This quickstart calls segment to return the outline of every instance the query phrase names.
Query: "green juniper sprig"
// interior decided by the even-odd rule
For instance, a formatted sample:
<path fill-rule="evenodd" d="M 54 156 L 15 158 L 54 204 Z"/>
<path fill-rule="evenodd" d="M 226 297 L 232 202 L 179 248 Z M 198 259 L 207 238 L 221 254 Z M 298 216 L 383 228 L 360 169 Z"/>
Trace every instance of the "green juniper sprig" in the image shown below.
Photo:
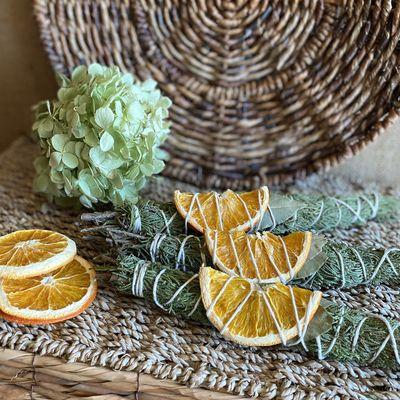
<path fill-rule="evenodd" d="M 324 261 L 320 263 L 320 267 L 307 276 L 295 278 L 293 283 L 300 286 L 315 289 L 348 288 L 360 285 L 376 285 L 381 284 L 396 285 L 400 283 L 400 249 L 377 249 L 354 245 L 350 246 L 344 243 L 327 240 L 321 249 Z M 202 264 L 212 265 L 211 257 L 207 250 L 202 237 L 191 235 L 182 235 L 175 236 L 164 233 L 158 233 L 154 234 L 153 225 L 148 225 L 142 231 L 147 233 L 151 230 L 152 236 L 142 236 L 131 223 L 131 219 L 126 217 L 125 213 L 121 213 L 117 222 L 114 212 L 105 222 L 99 218 L 105 214 L 88 214 L 90 222 L 94 216 L 98 224 L 83 231 L 109 239 L 119 255 L 134 255 L 140 258 L 158 262 L 171 268 L 176 268 L 186 271 L 197 272 Z M 153 202 L 146 202 L 146 213 L 150 212 L 154 219 Z M 169 208 L 166 212 L 170 219 L 173 214 L 173 210 Z M 314 240 L 318 239 L 314 235 Z"/>
<path fill-rule="evenodd" d="M 386 221 L 398 215 L 400 207 L 400 200 L 396 197 L 375 193 L 371 194 L 364 194 L 344 196 L 331 196 L 302 194 L 288 195 L 287 198 L 300 205 L 291 215 L 283 220 L 274 221 L 267 214 L 259 229 L 267 229 L 279 234 L 296 231 L 326 232 L 338 228 L 347 228 L 358 225 L 362 225 L 372 220 L 381 221 Z M 271 203 L 272 215 L 274 212 L 274 200 L 277 207 L 283 201 L 279 195 L 274 199 L 272 195 Z"/>
<path fill-rule="evenodd" d="M 361 365 L 369 365 L 400 370 L 399 348 L 400 344 L 400 322 L 381 316 L 358 310 L 352 310 L 346 307 L 330 303 L 323 308 L 332 321 L 330 328 L 314 337 L 306 336 L 305 349 L 319 359 L 327 358 L 343 362 L 353 361 Z M 115 287 L 123 293 L 141 297 L 172 315 L 204 324 L 209 324 L 204 307 L 202 303 L 198 275 L 172 269 L 157 263 L 141 260 L 133 256 L 123 257 L 117 267 L 111 267 Z"/>
<path fill-rule="evenodd" d="M 335 288 L 349 288 L 361 285 L 375 286 L 380 284 L 393 285 L 398 285 L 400 282 L 400 249 L 376 249 L 353 245 L 349 245 L 345 243 L 328 240 L 321 250 L 326 258 L 326 259 L 319 269 L 309 276 L 302 278 L 296 278 L 290 283 L 315 290 Z"/>
<path fill-rule="evenodd" d="M 294 195 L 279 195 L 273 194 L 271 198 L 270 206 L 263 219 L 258 226 L 258 230 L 270 230 L 274 233 L 279 234 L 296 231 L 326 232 L 338 228 L 347 228 L 354 225 L 364 224 L 371 220 L 386 221 L 398 215 L 400 208 L 400 198 L 375 194 L 367 195 L 337 196 L 337 197 L 305 195 L 298 194 Z M 117 209 L 114 213 L 91 213 L 83 214 L 82 219 L 93 225 L 103 226 L 107 229 L 123 229 L 135 233 L 140 233 L 146 236 L 153 236 L 157 233 L 164 232 L 174 236 L 187 233 L 187 227 L 184 220 L 177 212 L 174 203 L 160 203 L 149 200 L 141 200 L 137 205 L 126 205 Z"/>
<path fill-rule="evenodd" d="M 112 281 L 117 289 L 122 293 L 129 294 L 147 299 L 153 299 L 154 304 L 171 314 L 203 323 L 209 324 L 202 302 L 197 274 L 187 273 L 180 270 L 167 268 L 158 263 L 153 263 L 149 261 L 141 260 L 134 256 L 126 256 L 121 258 L 117 268 L 109 267 L 113 275 Z M 177 292 L 179 294 L 174 297 Z"/>

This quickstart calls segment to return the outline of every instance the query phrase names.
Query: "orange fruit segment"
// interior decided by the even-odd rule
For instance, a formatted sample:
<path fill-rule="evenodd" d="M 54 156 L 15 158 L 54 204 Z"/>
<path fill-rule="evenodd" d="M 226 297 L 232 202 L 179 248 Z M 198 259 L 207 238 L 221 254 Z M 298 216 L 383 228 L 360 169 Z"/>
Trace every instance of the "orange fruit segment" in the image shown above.
<path fill-rule="evenodd" d="M 76 256 L 71 262 L 52 272 L 29 278 L 0 278 L 0 310 L 18 322 L 27 322 L 31 324 L 40 324 L 57 322 L 71 318 L 79 314 L 87 308 L 95 298 L 97 290 L 97 283 L 93 267 L 83 258 Z"/>
<path fill-rule="evenodd" d="M 284 283 L 294 278 L 296 274 L 304 265 L 308 257 L 311 248 L 312 236 L 311 232 L 295 232 L 283 237 L 278 236 L 268 232 L 251 234 L 241 231 L 227 231 L 207 230 L 205 233 L 205 238 L 208 249 L 213 259 L 214 264 L 226 273 L 250 279 L 255 279 L 262 283 L 268 283 L 280 281 Z"/>
<path fill-rule="evenodd" d="M 208 267 L 202 267 L 199 275 L 203 303 L 210 321 L 220 332 L 226 338 L 243 345 L 254 346 L 269 346 L 281 343 L 285 344 L 291 339 L 304 333 L 309 323 L 315 315 L 321 301 L 322 293 L 295 287 L 286 286 L 278 282 L 263 287 L 255 282 L 244 278 L 234 277 Z"/>
<path fill-rule="evenodd" d="M 238 193 L 228 190 L 221 194 L 215 192 L 201 193 L 183 193 L 178 190 L 174 192 L 174 199 L 176 208 L 187 224 L 190 224 L 193 228 L 202 233 L 207 229 L 232 230 L 241 230 L 246 231 L 255 226 L 262 218 L 269 205 L 269 195 L 268 188 L 265 186 L 257 190 L 245 193 Z"/>
<path fill-rule="evenodd" d="M 76 246 L 74 241 L 59 233 L 46 230 L 22 230 L 0 237 L 0 277 L 11 277 L 18 278 L 29 277 L 53 271 L 61 266 L 66 264 L 72 260 L 76 253 Z"/>

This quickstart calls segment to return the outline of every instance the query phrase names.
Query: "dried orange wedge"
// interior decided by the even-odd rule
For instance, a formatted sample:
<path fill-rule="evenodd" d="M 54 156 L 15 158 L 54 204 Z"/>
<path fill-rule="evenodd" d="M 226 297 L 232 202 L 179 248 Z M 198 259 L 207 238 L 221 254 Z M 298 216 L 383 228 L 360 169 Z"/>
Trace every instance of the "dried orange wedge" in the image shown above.
<path fill-rule="evenodd" d="M 76 253 L 76 243 L 64 235 L 56 232 L 45 230 L 22 230 L 0 237 L 0 277 L 20 278 L 33 276 L 50 272 L 66 264 L 72 260 Z"/>
<path fill-rule="evenodd" d="M 244 278 L 234 277 L 208 267 L 202 267 L 199 275 L 203 303 L 210 321 L 220 332 L 224 337 L 240 344 L 252 346 L 269 346 L 281 343 L 286 344 L 288 340 L 305 333 L 308 324 L 312 319 L 320 304 L 322 293 L 294 287 L 286 286 L 278 282 L 262 287 L 253 281 Z"/>
<path fill-rule="evenodd" d="M 268 188 L 265 186 L 257 190 L 245 193 L 238 193 L 228 190 L 221 194 L 215 192 L 201 193 L 181 193 L 178 189 L 174 194 L 175 206 L 180 214 L 193 228 L 202 233 L 207 229 L 233 230 L 231 229 L 247 231 L 258 223 L 264 214 L 268 207 L 269 201 L 269 195 Z"/>
<path fill-rule="evenodd" d="M 87 308 L 95 298 L 97 290 L 97 283 L 94 270 L 88 262 L 77 255 L 71 262 L 52 272 L 29 278 L 19 278 L 15 279 L 7 278 L 0 279 L 0 309 L 6 314 L 16 322 L 34 324 L 53 323 L 69 319 L 79 314 Z"/>
<path fill-rule="evenodd" d="M 262 283 L 269 283 L 279 281 L 285 282 L 293 278 L 298 271 L 302 268 L 308 257 L 311 248 L 312 236 L 311 232 L 295 232 L 283 237 L 278 236 L 268 232 L 251 234 L 241 231 L 229 231 L 206 230 L 205 235 L 206 244 L 215 264 L 223 271 L 229 274 L 251 279 L 255 279 Z"/>

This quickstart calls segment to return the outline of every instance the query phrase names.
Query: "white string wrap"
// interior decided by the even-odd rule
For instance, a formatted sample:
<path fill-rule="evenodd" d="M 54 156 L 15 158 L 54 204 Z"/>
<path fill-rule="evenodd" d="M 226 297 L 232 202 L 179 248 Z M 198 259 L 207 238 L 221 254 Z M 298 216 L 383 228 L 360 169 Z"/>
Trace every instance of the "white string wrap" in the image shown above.
<path fill-rule="evenodd" d="M 277 276 L 284 285 L 295 277 L 295 269 L 291 262 L 287 246 L 284 240 L 279 236 L 277 236 L 278 240 L 280 241 L 285 258 L 287 267 L 289 272 L 289 279 L 285 278 L 285 273 L 280 270 L 274 258 L 273 254 L 266 252 L 268 258 L 276 273 Z M 262 236 L 257 232 L 251 235 L 247 234 L 245 237 L 247 250 L 258 281 L 263 281 L 255 255 L 251 245 L 250 238 L 252 236 L 256 236 L 258 240 L 268 240 Z M 235 259 L 235 264 L 238 270 L 238 276 L 245 278 L 238 251 L 231 230 L 228 234 L 230 246 Z M 218 231 L 213 231 L 213 244 L 212 259 L 214 264 L 216 264 L 218 260 L 217 252 L 218 250 Z"/>
<path fill-rule="evenodd" d="M 336 205 L 338 214 L 335 226 L 339 226 L 342 221 L 343 213 L 342 208 L 349 210 L 353 215 L 352 223 L 358 222 L 365 223 L 365 218 L 360 214 L 363 210 L 363 201 L 371 210 L 371 214 L 369 218 L 373 219 L 377 216 L 380 204 L 380 195 L 374 191 L 372 194 L 374 198 L 372 202 L 366 195 L 359 195 L 356 200 L 356 208 L 354 208 L 344 200 L 334 197 L 329 197 Z M 314 227 L 322 218 L 326 205 L 325 201 L 323 198 L 320 202 L 319 210 L 314 220 L 309 225 L 310 228 Z M 267 230 L 273 230 L 276 228 L 277 224 L 273 209 L 269 207 L 267 210 L 271 218 L 272 224 Z M 301 209 L 296 209 L 290 219 L 290 224 L 292 228 L 295 227 L 298 219 L 298 213 Z M 307 209 L 302 206 L 302 210 Z"/>
<path fill-rule="evenodd" d="M 388 331 L 388 334 L 374 354 L 368 362 L 368 364 L 374 362 L 379 356 L 385 348 L 389 341 L 390 341 L 393 352 L 397 363 L 400 365 L 400 357 L 399 350 L 395 334 L 396 330 L 400 327 L 400 322 L 396 321 L 394 328 L 386 317 L 377 314 L 367 313 L 365 317 L 360 320 L 355 329 L 351 349 L 353 353 L 356 349 L 360 338 L 362 327 L 368 319 L 373 318 L 381 320 L 385 325 Z M 322 349 L 321 335 L 316 338 L 319 360 L 320 359 L 325 359 L 332 351 L 340 335 L 340 331 L 342 327 L 344 320 L 345 307 L 341 307 L 341 315 L 334 334 L 328 347 L 324 352 Z"/>
<path fill-rule="evenodd" d="M 189 239 L 193 239 L 196 240 L 199 246 L 199 250 L 201 258 L 203 265 L 205 262 L 205 256 L 201 246 L 201 241 L 199 237 L 193 235 L 189 235 L 184 237 L 184 239 L 180 241 L 180 245 L 176 261 L 175 267 L 177 270 L 180 266 L 184 271 L 186 271 L 185 256 L 186 258 L 185 252 L 185 248 L 186 244 Z"/>
<path fill-rule="evenodd" d="M 242 204 L 251 228 L 252 229 L 254 228 L 255 222 L 256 217 L 259 216 L 258 224 L 258 228 L 259 228 L 265 213 L 263 206 L 261 193 L 262 192 L 258 191 L 258 201 L 259 209 L 252 218 L 252 216 L 249 209 L 247 204 L 238 193 L 234 192 L 235 197 Z M 185 217 L 185 233 L 189 232 L 188 231 L 188 225 L 189 221 L 192 216 L 194 209 L 195 204 L 199 212 L 205 227 L 209 228 L 207 220 L 204 213 L 203 207 L 198 199 L 199 193 L 194 193 L 190 203 L 188 211 Z M 221 206 L 221 199 L 220 195 L 216 192 L 211 192 L 211 196 L 213 196 L 218 218 L 218 224 L 220 230 L 224 230 L 224 224 Z"/>
<path fill-rule="evenodd" d="M 154 237 L 150 245 L 150 257 L 152 262 L 156 262 L 159 249 L 160 246 L 162 242 L 167 236 L 166 234 L 161 233 L 157 233 Z"/>
<path fill-rule="evenodd" d="M 141 260 L 141 261 L 138 265 L 134 270 L 132 278 L 132 285 L 131 287 L 133 296 L 139 297 L 143 297 L 144 278 L 147 271 L 147 267 L 145 261 Z"/>

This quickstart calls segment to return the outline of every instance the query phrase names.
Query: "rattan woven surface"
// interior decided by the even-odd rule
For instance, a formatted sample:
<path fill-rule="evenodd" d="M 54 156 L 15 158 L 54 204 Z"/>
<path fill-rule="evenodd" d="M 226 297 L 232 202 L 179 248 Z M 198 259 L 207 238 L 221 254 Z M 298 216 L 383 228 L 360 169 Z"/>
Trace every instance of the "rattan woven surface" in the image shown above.
<path fill-rule="evenodd" d="M 283 349 L 252 349 L 239 346 L 222 339 L 216 331 L 168 316 L 134 298 L 121 296 L 108 288 L 106 278 L 100 276 L 100 290 L 94 303 L 86 312 L 67 322 L 49 326 L 25 327 L 0 320 L 0 345 L 6 348 L 65 358 L 70 361 L 80 362 L 122 370 L 132 370 L 150 374 L 156 377 L 173 379 L 183 384 L 269 399 L 314 399 L 337 398 L 364 399 L 366 394 L 373 394 L 378 399 L 400 399 L 400 373 L 312 359 L 303 354 Z M 79 213 L 59 209 L 43 203 L 43 199 L 33 194 L 31 188 L 33 174 L 32 161 L 37 147 L 26 138 L 21 138 L 0 157 L 0 233 L 4 234 L 17 229 L 37 227 L 52 229 L 65 233 L 77 241 L 80 254 L 91 259 L 97 254 L 90 246 L 90 241 L 82 240 L 79 230 Z M 344 302 L 353 307 L 363 307 L 371 311 L 400 319 L 400 293 L 398 289 L 382 286 L 375 289 L 357 289 L 345 291 L 329 291 L 328 296 Z M 400 220 L 386 225 L 371 223 L 366 227 L 334 233 L 339 237 L 370 244 L 391 246 L 400 243 Z M 347 191 L 361 187 L 337 179 L 314 176 L 296 187 L 301 190 Z M 166 182 L 149 187 L 154 197 L 167 199 L 177 182 Z"/>
<path fill-rule="evenodd" d="M 151 75 L 174 103 L 171 113 L 172 133 L 166 146 L 172 158 L 166 170 L 167 175 L 191 183 L 201 182 L 206 186 L 243 188 L 285 181 L 319 169 L 323 169 L 356 152 L 374 138 L 399 112 L 399 73 L 400 3 L 386 0 L 304 0 L 189 0 L 35 0 L 35 11 L 40 27 L 42 40 L 55 71 L 68 72 L 78 64 L 96 61 L 107 64 L 115 64 L 143 79 Z"/>

